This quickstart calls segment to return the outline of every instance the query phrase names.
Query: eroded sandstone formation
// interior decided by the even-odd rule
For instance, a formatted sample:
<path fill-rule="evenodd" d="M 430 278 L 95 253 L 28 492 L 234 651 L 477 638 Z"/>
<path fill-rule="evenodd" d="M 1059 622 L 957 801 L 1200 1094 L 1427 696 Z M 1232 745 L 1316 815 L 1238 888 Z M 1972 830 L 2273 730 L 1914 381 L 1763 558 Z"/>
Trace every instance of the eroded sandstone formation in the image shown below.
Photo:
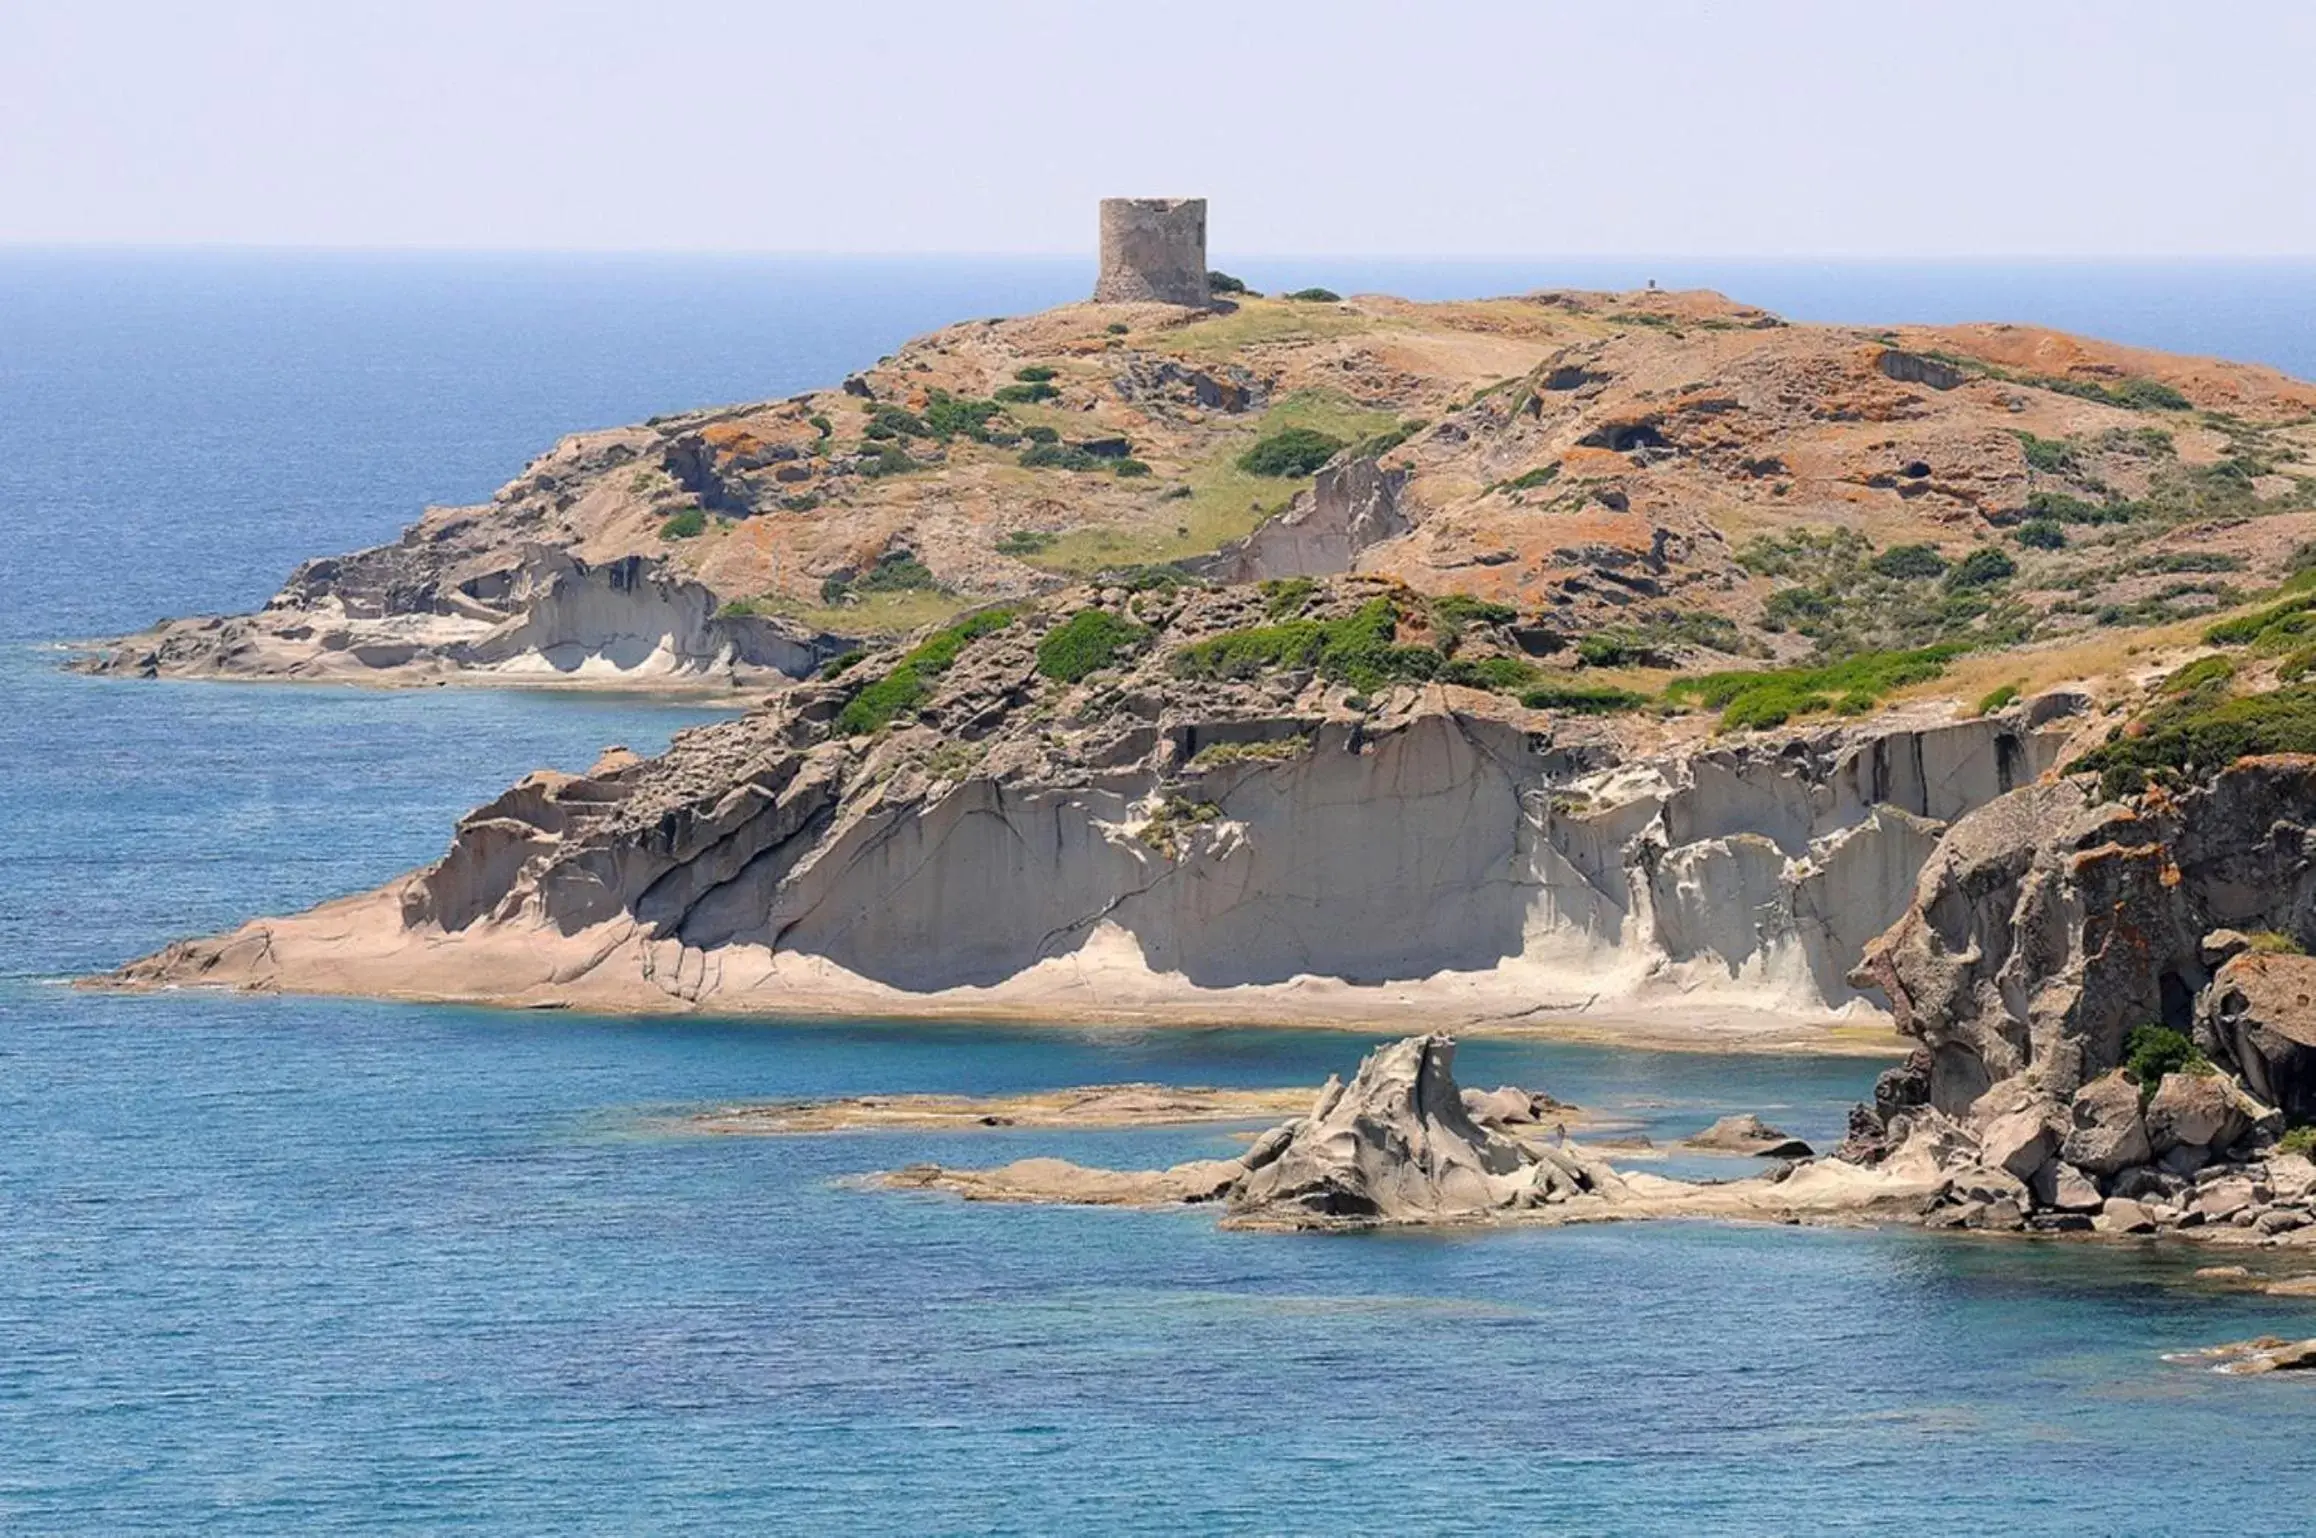
<path fill-rule="evenodd" d="M 375 893 L 171 949 L 123 971 L 131 984 L 216 983 L 324 991 L 715 1009 L 910 1007 L 1382 1019 L 1408 1009 L 1479 1025 L 1646 1000 L 1752 1007 L 1789 1038 L 1861 998 L 1846 974 L 1912 895 L 1915 872 L 1948 821 L 2031 781 L 2055 761 L 2064 724 L 2030 725 L 2028 713 L 1806 730 L 1661 756 L 1630 756 L 1616 725 L 1454 685 L 1395 683 L 1369 696 L 1306 665 L 1220 678 L 1184 672 L 1187 650 L 1275 617 L 1277 594 L 1194 587 L 1083 592 L 993 625 L 930 679 L 889 658 L 784 691 L 744 717 L 684 731 L 660 759 L 612 758 L 586 775 L 537 773 L 463 821 L 444 859 Z M 1089 616 L 1131 639 L 1113 665 L 1068 685 L 1040 673 L 1041 649 Z M 1369 612 L 1389 587 L 1354 578 L 1296 596 L 1315 625 Z M 879 730 L 858 730 L 857 711 L 910 679 L 924 696 Z M 1459 658 L 1511 643 L 1472 630 Z"/>

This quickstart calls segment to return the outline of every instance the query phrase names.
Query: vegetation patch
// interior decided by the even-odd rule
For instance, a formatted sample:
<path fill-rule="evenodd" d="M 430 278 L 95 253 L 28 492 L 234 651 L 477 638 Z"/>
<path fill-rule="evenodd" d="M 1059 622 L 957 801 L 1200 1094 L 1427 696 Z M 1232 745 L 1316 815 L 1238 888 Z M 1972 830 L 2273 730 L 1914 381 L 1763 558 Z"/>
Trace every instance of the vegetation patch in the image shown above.
<path fill-rule="evenodd" d="M 1649 703 L 1648 698 L 1640 693 L 1608 685 L 1554 679 L 1535 683 L 1520 692 L 1519 702 L 1529 709 L 1554 710 L 1582 714 L 1606 714 L 1641 708 Z"/>
<path fill-rule="evenodd" d="M 659 537 L 667 542 L 697 537 L 705 531 L 707 524 L 705 512 L 697 507 L 678 512 L 664 521 L 659 530 Z"/>
<path fill-rule="evenodd" d="M 933 573 L 912 554 L 896 553 L 887 556 L 867 572 L 854 575 L 837 575 L 824 580 L 821 590 L 822 602 L 832 605 L 841 604 L 856 598 L 880 593 L 935 592 L 944 590 Z"/>
<path fill-rule="evenodd" d="M 1849 528 L 1758 536 L 1738 553 L 1748 570 L 1785 582 L 1764 603 L 1764 628 L 1796 632 L 1813 640 L 1821 657 L 1833 659 L 1864 653 L 1913 650 L 1963 638 L 1980 645 L 2014 644 L 2031 636 L 2036 616 L 2008 595 L 2004 584 L 2017 565 L 1999 550 L 1983 548 L 1957 564 L 1932 567 L 1938 553 L 1924 546 L 1896 546 L 1877 554 L 1866 537 Z"/>
<path fill-rule="evenodd" d="M 1185 839 L 1194 828 L 1221 819 L 1221 808 L 1215 803 L 1172 796 L 1165 799 L 1153 815 L 1135 834 L 1139 841 L 1170 859 L 1180 859 Z"/>
<path fill-rule="evenodd" d="M 1829 665 L 1771 670 L 1734 670 L 1676 679 L 1666 688 L 1667 699 L 1720 710 L 1723 729 L 1762 729 L 1780 726 L 1796 716 L 1832 710 L 1860 715 L 1896 690 L 1942 676 L 1948 663 L 1965 649 L 1958 643 L 1947 643 L 1913 650 L 1862 653 Z"/>
<path fill-rule="evenodd" d="M 1007 627 L 1018 615 L 1011 607 L 980 611 L 934 634 L 905 654 L 892 670 L 854 696 L 838 716 L 836 730 L 847 737 L 877 732 L 907 711 L 915 711 L 929 694 L 933 683 L 973 641 Z"/>
<path fill-rule="evenodd" d="M 1112 666 L 1143 641 L 1149 633 L 1143 628 L 1107 610 L 1086 608 L 1046 633 L 1039 643 L 1036 655 L 1040 674 L 1067 684 L 1075 684 L 1100 669 Z"/>
<path fill-rule="evenodd" d="M 1240 456 L 1237 462 L 1241 471 L 1260 476 L 1297 478 L 1312 474 L 1348 445 L 1346 440 L 1311 428 L 1289 427 L 1262 439 Z"/>
<path fill-rule="evenodd" d="M 2110 384 L 2097 381 L 2058 376 L 2020 376 L 2016 382 L 2032 387 L 2095 401 L 2125 409 L 2183 411 L 2192 409 L 2192 402 L 2176 389 L 2151 379 L 2129 378 Z"/>
<path fill-rule="evenodd" d="M 1555 462 L 1531 469 L 1500 484 L 1498 489 L 1509 492 L 1514 492 L 1537 489 L 1551 484 L 1561 474 L 1562 466 Z"/>
<path fill-rule="evenodd" d="M 1367 694 L 1392 681 L 1425 681 L 1437 675 L 1445 659 L 1433 648 L 1394 645 L 1397 615 L 1393 601 L 1378 597 L 1363 604 L 1353 614 L 1333 620 L 1300 619 L 1223 633 L 1188 645 L 1176 653 L 1172 665 L 1180 676 L 1221 680 L 1258 678 L 1282 671 L 1308 669 Z"/>
<path fill-rule="evenodd" d="M 2152 1098 L 2166 1075 L 2177 1071 L 2207 1076 L 2215 1071 L 2211 1063 L 2189 1037 L 2175 1029 L 2147 1023 L 2132 1029 L 2125 1037 L 2123 1071 L 2139 1087 L 2143 1105 Z"/>
<path fill-rule="evenodd" d="M 2316 752 L 2316 684 L 2294 683 L 2251 695 L 2236 692 L 2233 667 L 2222 657 L 2191 662 L 2159 686 L 2150 705 L 2102 745 L 2072 762 L 2068 770 L 2098 772 L 2102 795 L 2115 799 L 2138 793 L 2152 783 L 2172 788 L 2206 780 L 2247 755 Z"/>
<path fill-rule="evenodd" d="M 1057 537 L 1050 532 L 1033 530 L 1014 530 L 1002 535 L 992 547 L 1000 554 L 1018 557 L 1038 554 L 1051 547 Z"/>
<path fill-rule="evenodd" d="M 1256 741 L 1211 743 L 1201 748 L 1189 761 L 1186 767 L 1193 773 L 1248 762 L 1280 762 L 1300 757 L 1309 751 L 1313 740 L 1308 734 Z"/>
<path fill-rule="evenodd" d="M 1973 713 L 1982 717 L 2007 707 L 2017 701 L 2021 694 L 2020 685 L 2013 683 L 2005 683 L 1990 691 L 1976 703 Z"/>
<path fill-rule="evenodd" d="M 1312 286 L 1286 293 L 1284 297 L 1291 301 L 1329 303 L 1340 302 L 1341 296 L 1333 291 L 1322 287 Z"/>
<path fill-rule="evenodd" d="M 1231 294 L 1251 294 L 1252 292 L 1244 282 L 1236 277 L 1218 270 L 1210 270 L 1207 274 L 1207 282 L 1210 294 L 1218 295 Z"/>
<path fill-rule="evenodd" d="M 1257 586 L 1265 600 L 1265 615 L 1274 620 L 1288 619 L 1300 614 L 1317 590 L 1317 581 L 1309 577 L 1266 579 Z"/>

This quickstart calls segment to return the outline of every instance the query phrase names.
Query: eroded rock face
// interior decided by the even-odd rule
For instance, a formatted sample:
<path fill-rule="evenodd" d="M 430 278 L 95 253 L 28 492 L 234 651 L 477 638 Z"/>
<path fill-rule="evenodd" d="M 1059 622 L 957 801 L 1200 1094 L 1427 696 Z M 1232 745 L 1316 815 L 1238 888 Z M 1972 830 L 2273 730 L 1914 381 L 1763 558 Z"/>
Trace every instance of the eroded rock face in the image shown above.
<path fill-rule="evenodd" d="M 2300 1019 L 2316 969 L 2299 957 L 2248 953 L 2247 932 L 2310 933 L 2316 759 L 2246 758 L 2198 789 L 2129 806 L 2096 803 L 2086 780 L 2055 781 L 2020 790 L 1958 820 L 1926 864 L 1909 913 L 1869 950 L 1863 972 L 1888 990 L 1901 1028 L 1927 1045 L 1923 1090 L 1858 1111 L 1851 1144 L 1867 1156 L 1920 1143 L 1951 1169 L 1995 1167 L 2026 1186 L 2033 1223 L 2071 1221 L 2104 1195 L 2096 1226 L 2119 1234 L 2228 1222 L 2282 1235 L 2310 1221 L 2304 1200 L 2279 1194 L 2263 1172 L 2282 1161 L 2269 1146 L 2286 1119 L 2274 1103 L 2301 1084 L 2299 1046 L 2269 1022 Z M 2141 1025 L 2189 1032 L 2210 1060 L 2141 1085 L 2124 1069 L 2125 1040 Z"/>
<path fill-rule="evenodd" d="M 2199 1027 L 2238 1066 L 2250 1091 L 2297 1122 L 2316 1120 L 2316 958 L 2293 955 L 2240 954 L 2225 962 L 2204 1000 Z"/>
<path fill-rule="evenodd" d="M 1258 1143 L 1247 1174 L 1223 1197 L 1229 1214 L 1241 1222 L 1301 1226 L 1338 1221 L 1383 1222 L 1433 1221 L 1581 1195 L 1611 1176 L 1569 1153 L 1555 1155 L 1492 1133 L 1471 1120 L 1452 1076 L 1454 1042 L 1443 1035 L 1405 1039 L 1371 1053 L 1347 1086 L 1331 1079 L 1310 1112 L 1275 1148 Z"/>

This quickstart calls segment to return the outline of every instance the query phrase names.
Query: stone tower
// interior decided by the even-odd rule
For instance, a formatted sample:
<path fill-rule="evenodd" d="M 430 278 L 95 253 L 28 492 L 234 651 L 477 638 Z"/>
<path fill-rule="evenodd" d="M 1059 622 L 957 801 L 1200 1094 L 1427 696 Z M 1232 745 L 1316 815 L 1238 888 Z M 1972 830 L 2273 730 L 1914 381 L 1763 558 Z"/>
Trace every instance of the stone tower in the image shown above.
<path fill-rule="evenodd" d="M 1202 198 L 1178 199 L 1110 198 L 1100 203 L 1100 267 L 1093 298 L 1098 303 L 1160 302 L 1203 307 L 1209 303 L 1206 257 L 1206 201 Z"/>

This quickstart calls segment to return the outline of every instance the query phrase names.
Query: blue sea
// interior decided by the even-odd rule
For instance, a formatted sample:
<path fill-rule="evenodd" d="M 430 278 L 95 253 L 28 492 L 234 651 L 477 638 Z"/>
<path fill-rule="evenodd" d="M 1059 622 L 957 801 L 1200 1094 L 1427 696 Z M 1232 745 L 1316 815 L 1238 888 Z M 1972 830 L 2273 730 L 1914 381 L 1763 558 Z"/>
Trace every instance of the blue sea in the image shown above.
<path fill-rule="evenodd" d="M 2197 1293 L 2192 1252 L 1708 1224 L 1360 1238 L 1222 1234 L 1207 1214 L 995 1207 L 859 1189 L 848 1177 L 910 1161 L 993 1162 L 1034 1153 L 1143 1166 L 1225 1150 L 1226 1132 L 866 1134 L 779 1140 L 671 1135 L 668 1114 L 728 1100 L 904 1090 L 1000 1091 L 1104 1081 L 1313 1085 L 1373 1043 L 1353 1034 L 585 1017 L 236 996 L 109 997 L 59 986 L 169 940 L 372 884 L 440 852 L 456 816 L 535 766 L 582 767 L 611 742 L 649 751 L 709 709 L 633 698 L 91 681 L 57 672 L 55 642 L 261 602 L 299 559 L 389 538 L 426 503 L 480 499 L 562 431 L 823 383 L 945 319 L 1025 311 L 1083 291 L 1085 262 L 0 252 L 0 1335 L 0 1530 L 12 1533 L 1743 1533 L 2307 1531 L 2316 1482 L 2316 1385 L 2197 1372 L 2161 1353 L 2261 1332 L 2316 1334 L 2316 1305 Z M 1565 285 L 1708 283 L 1802 319 L 2034 321 L 2316 373 L 2316 265 L 1858 267 L 1658 262 L 1362 263 L 1306 258 L 1224 262 L 1251 282 L 1446 295 Z M 1881 1064 L 1471 1041 L 1459 1058 L 1466 1082 L 1516 1081 L 1631 1117 L 1661 1143 L 1738 1109 L 1827 1141 Z"/>

